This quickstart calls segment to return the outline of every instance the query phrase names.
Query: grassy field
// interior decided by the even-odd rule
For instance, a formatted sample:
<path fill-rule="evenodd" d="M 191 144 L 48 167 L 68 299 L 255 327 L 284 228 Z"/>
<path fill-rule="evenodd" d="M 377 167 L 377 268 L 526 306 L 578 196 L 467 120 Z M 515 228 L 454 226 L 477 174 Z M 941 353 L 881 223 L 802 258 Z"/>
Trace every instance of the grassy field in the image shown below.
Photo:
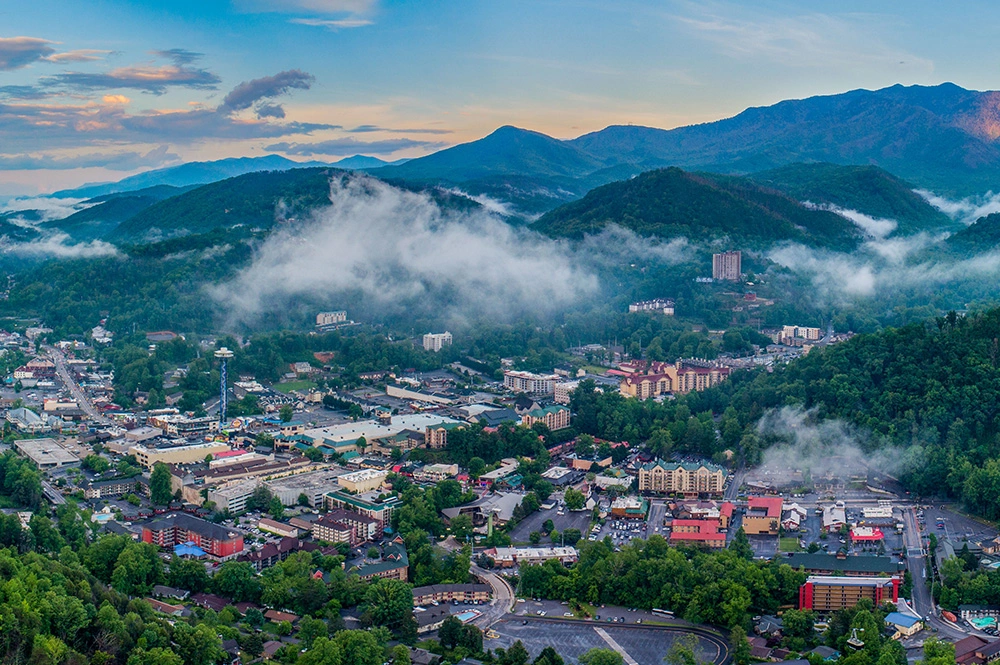
<path fill-rule="evenodd" d="M 800 550 L 799 543 L 799 539 L 796 537 L 781 537 L 779 544 L 779 552 L 796 552 Z"/>
<path fill-rule="evenodd" d="M 288 381 L 276 384 L 273 386 L 275 390 L 286 394 L 294 391 L 306 391 L 316 388 L 317 384 L 315 382 L 307 380 L 297 380 L 293 381 Z"/>

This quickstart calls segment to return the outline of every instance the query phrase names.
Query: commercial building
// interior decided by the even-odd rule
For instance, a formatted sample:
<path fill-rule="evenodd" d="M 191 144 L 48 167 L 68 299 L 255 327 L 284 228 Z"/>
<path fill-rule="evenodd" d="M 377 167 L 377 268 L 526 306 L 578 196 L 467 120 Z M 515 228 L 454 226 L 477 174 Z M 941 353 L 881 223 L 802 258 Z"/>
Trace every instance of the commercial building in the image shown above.
<path fill-rule="evenodd" d="M 868 577 L 890 576 L 902 573 L 904 565 L 892 557 L 886 556 L 815 553 L 796 552 L 789 555 L 786 562 L 794 569 L 801 569 L 809 575 L 820 576 Z"/>
<path fill-rule="evenodd" d="M 570 426 L 570 408 L 560 405 L 554 405 L 544 408 L 530 411 L 522 416 L 521 424 L 530 427 L 539 422 L 543 423 L 552 431 L 563 429 Z"/>
<path fill-rule="evenodd" d="M 578 551 L 572 547 L 528 547 L 524 548 L 502 547 L 495 547 L 483 551 L 486 555 L 493 559 L 499 567 L 511 567 L 517 565 L 539 565 L 551 560 L 557 560 L 567 566 L 578 561 Z"/>
<path fill-rule="evenodd" d="M 749 497 L 747 509 L 742 521 L 742 527 L 747 535 L 777 535 L 779 531 L 782 512 L 783 499 L 779 497 Z"/>
<path fill-rule="evenodd" d="M 661 459 L 641 466 L 638 473 L 638 486 L 640 492 L 678 494 L 688 496 L 713 495 L 722 495 L 726 476 L 723 467 L 708 463 L 666 462 Z"/>
<path fill-rule="evenodd" d="M 703 391 L 718 384 L 727 379 L 731 371 L 730 367 L 718 366 L 708 362 L 691 360 L 679 360 L 674 364 L 657 362 L 650 364 L 646 373 L 633 372 L 623 378 L 619 385 L 619 390 L 624 396 L 646 399 L 671 393 L 680 394 Z"/>
<path fill-rule="evenodd" d="M 217 511 L 228 511 L 234 514 L 239 514 L 246 511 L 247 503 L 254 492 L 261 484 L 258 479 L 250 479 L 230 483 L 210 489 L 207 494 L 207 499 L 215 503 Z"/>
<path fill-rule="evenodd" d="M 554 386 L 553 398 L 556 403 L 566 405 L 570 404 L 572 392 L 579 386 L 580 381 L 563 381 Z"/>
<path fill-rule="evenodd" d="M 348 472 L 340 466 L 321 470 L 297 474 L 266 481 L 264 483 L 268 490 L 286 506 L 292 506 L 298 504 L 300 496 L 305 495 L 309 506 L 313 508 L 322 508 L 324 495 L 339 488 L 338 478 Z"/>
<path fill-rule="evenodd" d="M 23 439 L 14 441 L 14 446 L 17 451 L 28 458 L 40 469 L 45 469 L 80 465 L 80 459 L 66 448 L 59 444 L 55 439 L 47 438 Z"/>
<path fill-rule="evenodd" d="M 648 509 L 648 503 L 643 499 L 631 496 L 625 496 L 614 499 L 611 505 L 611 515 L 616 518 L 623 519 L 645 519 Z"/>
<path fill-rule="evenodd" d="M 654 299 L 652 300 L 636 302 L 629 305 L 629 313 L 642 312 L 650 312 L 661 313 L 667 316 L 674 316 L 675 301 L 671 299 Z"/>
<path fill-rule="evenodd" d="M 554 388 L 557 383 L 561 381 L 561 377 L 555 374 L 547 375 L 541 375 L 530 372 L 510 370 L 504 370 L 504 386 L 511 391 L 533 394 L 550 394 L 554 393 Z"/>
<path fill-rule="evenodd" d="M 916 617 L 911 615 L 898 612 L 892 612 L 886 615 L 885 620 L 886 626 L 895 630 L 893 639 L 901 639 L 911 637 L 923 629 L 923 622 L 920 617 Z"/>
<path fill-rule="evenodd" d="M 415 480 L 435 483 L 457 476 L 459 472 L 459 468 L 457 464 L 429 464 L 416 471 L 413 475 Z"/>
<path fill-rule="evenodd" d="M 423 346 L 424 350 L 434 352 L 440 352 L 444 346 L 450 346 L 452 343 L 452 334 L 448 331 L 441 333 L 428 333 L 423 336 Z"/>
<path fill-rule="evenodd" d="M 378 578 L 393 579 L 406 582 L 408 575 L 408 559 L 405 545 L 401 537 L 397 536 L 389 543 L 383 547 L 381 560 L 376 563 L 363 565 L 353 569 L 349 572 L 356 574 L 362 579 L 369 580 Z"/>
<path fill-rule="evenodd" d="M 726 544 L 726 534 L 719 531 L 719 522 L 715 520 L 687 519 L 673 519 L 669 541 L 673 545 L 688 544 L 702 545 L 712 548 L 724 548 Z"/>
<path fill-rule="evenodd" d="M 799 609 L 812 610 L 819 612 L 830 612 L 853 607 L 863 598 L 869 599 L 877 608 L 884 601 L 897 602 L 899 597 L 900 578 L 819 577 L 811 576 L 799 589 Z"/>
<path fill-rule="evenodd" d="M 257 527 L 259 530 L 286 538 L 297 538 L 299 534 L 299 530 L 295 527 L 289 524 L 280 522 L 269 518 L 263 518 L 258 520 Z"/>
<path fill-rule="evenodd" d="M 358 494 L 377 489 L 383 485 L 389 471 L 372 469 L 363 469 L 355 472 L 345 473 L 337 477 L 337 483 L 341 488 L 350 492 Z"/>
<path fill-rule="evenodd" d="M 713 271 L 712 276 L 714 280 L 735 281 L 739 281 L 742 275 L 741 264 L 741 253 L 739 250 L 713 254 Z"/>
<path fill-rule="evenodd" d="M 241 532 L 212 523 L 181 512 L 173 512 L 142 525 L 142 542 L 155 544 L 163 548 L 171 548 L 176 545 L 192 543 L 213 557 L 223 559 L 233 557 L 241 553 L 244 548 L 244 537 Z"/>
<path fill-rule="evenodd" d="M 413 588 L 414 606 L 426 605 L 433 602 L 442 603 L 457 601 L 458 602 L 487 602 L 491 596 L 491 587 L 486 584 L 438 584 Z"/>
<path fill-rule="evenodd" d="M 524 495 L 516 493 L 495 492 L 484 496 L 470 503 L 441 510 L 443 516 L 449 521 L 462 514 L 469 515 L 475 527 L 484 527 L 491 519 L 494 526 L 499 526 L 507 523 L 512 519 L 515 508 L 523 501 Z"/>
<path fill-rule="evenodd" d="M 465 426 L 461 421 L 432 414 L 409 414 L 400 416 L 391 416 L 387 419 L 352 422 L 305 430 L 302 434 L 318 446 L 324 445 L 333 448 L 341 453 L 356 450 L 356 442 L 362 437 L 370 445 L 396 437 L 405 431 L 424 432 L 428 447 L 435 447 L 441 441 L 446 441 L 446 432 L 448 426 Z"/>
<path fill-rule="evenodd" d="M 153 447 L 137 444 L 130 448 L 130 453 L 135 456 L 139 464 L 147 468 L 152 468 L 156 463 L 161 462 L 168 464 L 190 464 L 204 461 L 206 457 L 221 452 L 231 450 L 227 443 L 215 442 L 206 442 L 193 444 Z"/>
<path fill-rule="evenodd" d="M 832 504 L 823 507 L 822 524 L 823 529 L 829 532 L 834 532 L 839 530 L 846 526 L 847 522 L 846 517 L 846 507 L 844 501 L 838 501 Z"/>
<path fill-rule="evenodd" d="M 218 430 L 219 424 L 218 419 L 213 417 L 191 418 L 177 414 L 151 416 L 149 420 L 150 425 L 158 428 L 170 435 L 177 436 L 183 436 L 200 435 Z"/>
<path fill-rule="evenodd" d="M 454 404 L 455 400 L 451 397 L 444 395 L 411 388 L 401 385 L 393 384 L 386 385 L 386 395 L 411 402 L 418 402 L 443 406 L 448 406 Z"/>
<path fill-rule="evenodd" d="M 344 310 L 336 310 L 338 311 L 319 312 L 316 316 L 316 327 L 323 327 L 346 323 L 347 319 L 347 312 Z"/>

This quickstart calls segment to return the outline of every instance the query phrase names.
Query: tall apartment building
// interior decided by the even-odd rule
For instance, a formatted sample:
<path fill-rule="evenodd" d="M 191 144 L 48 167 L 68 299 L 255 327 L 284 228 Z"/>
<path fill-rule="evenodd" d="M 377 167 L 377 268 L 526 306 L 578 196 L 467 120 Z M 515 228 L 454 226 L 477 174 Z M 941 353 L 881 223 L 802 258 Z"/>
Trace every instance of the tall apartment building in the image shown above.
<path fill-rule="evenodd" d="M 690 495 L 722 495 L 726 474 L 722 467 L 713 464 L 679 463 L 657 460 L 640 467 L 638 476 L 639 492 L 648 492 Z"/>
<path fill-rule="evenodd" d="M 436 352 L 440 352 L 443 346 L 450 346 L 452 343 L 452 334 L 448 331 L 441 333 L 428 333 L 423 336 L 423 348 L 428 351 Z"/>
<path fill-rule="evenodd" d="M 741 250 L 713 254 L 713 279 L 717 280 L 732 281 L 740 281 L 742 272 L 741 269 Z"/>
<path fill-rule="evenodd" d="M 550 394 L 554 392 L 555 385 L 563 379 L 557 375 L 540 375 L 529 372 L 510 370 L 504 371 L 504 384 L 506 388 L 515 392 L 521 392 L 535 394 Z"/>
<path fill-rule="evenodd" d="M 347 312 L 344 310 L 321 312 L 316 315 L 316 326 L 319 327 L 334 325 L 347 322 Z"/>

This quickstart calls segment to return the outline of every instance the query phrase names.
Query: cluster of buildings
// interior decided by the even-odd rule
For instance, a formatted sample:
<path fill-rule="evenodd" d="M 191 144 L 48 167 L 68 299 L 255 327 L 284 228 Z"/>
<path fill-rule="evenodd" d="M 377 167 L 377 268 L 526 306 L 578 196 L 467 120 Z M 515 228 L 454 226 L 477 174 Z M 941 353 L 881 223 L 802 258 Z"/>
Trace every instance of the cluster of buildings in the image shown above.
<path fill-rule="evenodd" d="M 631 303 L 628 310 L 630 313 L 643 312 L 650 312 L 659 313 L 668 316 L 674 316 L 675 312 L 675 301 L 671 299 L 658 298 L 652 300 L 642 301 Z"/>
<path fill-rule="evenodd" d="M 700 392 L 718 384 L 727 379 L 731 372 L 730 368 L 714 362 L 690 359 L 679 360 L 674 363 L 652 362 L 641 360 L 619 364 L 619 371 L 622 375 L 619 388 L 622 395 L 642 399 L 654 398 L 671 394 L 683 394 L 694 391 Z"/>

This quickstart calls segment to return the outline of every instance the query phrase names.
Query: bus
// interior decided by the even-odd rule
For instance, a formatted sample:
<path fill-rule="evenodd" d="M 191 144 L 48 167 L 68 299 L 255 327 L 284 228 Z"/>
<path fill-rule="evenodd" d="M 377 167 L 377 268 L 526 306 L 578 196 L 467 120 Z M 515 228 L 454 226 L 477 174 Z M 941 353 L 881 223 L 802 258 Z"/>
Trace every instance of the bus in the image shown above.
<path fill-rule="evenodd" d="M 651 610 L 653 614 L 670 618 L 674 618 L 675 615 L 673 611 L 666 610 L 655 608 Z"/>

